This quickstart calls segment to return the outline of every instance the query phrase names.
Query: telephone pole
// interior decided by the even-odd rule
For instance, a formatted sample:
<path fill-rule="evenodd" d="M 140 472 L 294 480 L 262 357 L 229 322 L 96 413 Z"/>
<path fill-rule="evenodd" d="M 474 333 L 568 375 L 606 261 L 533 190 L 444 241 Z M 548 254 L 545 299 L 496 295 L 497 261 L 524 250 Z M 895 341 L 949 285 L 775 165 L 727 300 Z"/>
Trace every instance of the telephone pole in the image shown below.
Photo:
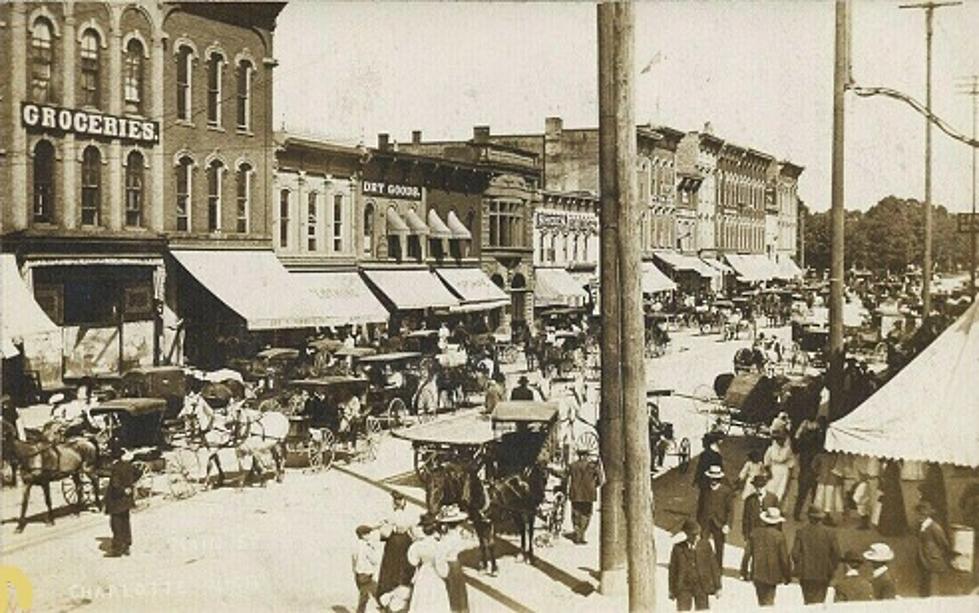
<path fill-rule="evenodd" d="M 972 98 L 973 112 L 973 140 L 977 140 L 977 121 L 979 121 L 979 75 L 972 75 L 959 92 L 968 95 Z M 976 259 L 977 239 L 976 232 L 972 231 L 969 236 L 970 246 L 969 258 L 970 274 L 970 296 L 971 302 L 976 302 L 976 269 L 977 263 Z M 974 145 L 972 149 L 972 196 L 971 211 L 972 219 L 970 226 L 974 225 L 977 211 L 977 196 L 976 191 L 977 173 L 977 149 Z"/>
<path fill-rule="evenodd" d="M 845 147 L 844 133 L 845 111 L 845 95 L 849 80 L 849 0 L 837 0 L 835 10 L 835 52 L 833 102 L 832 157 L 831 172 L 831 249 L 829 322 L 830 326 L 830 354 L 827 374 L 830 393 L 830 415 L 839 415 L 845 401 L 843 383 L 844 346 L 843 311 L 845 204 L 844 193 L 845 167 L 844 163 Z"/>
<path fill-rule="evenodd" d="M 932 123 L 929 117 L 926 121 L 925 166 L 925 227 L 922 288 L 922 296 L 923 306 L 922 313 L 923 319 L 929 317 L 931 313 L 932 236 L 931 185 L 931 155 Z M 900 5 L 900 9 L 924 9 L 926 18 L 926 114 L 931 115 L 932 90 L 931 86 L 932 60 L 933 17 L 935 8 L 962 5 L 961 1 L 930 1 L 911 4 Z"/>

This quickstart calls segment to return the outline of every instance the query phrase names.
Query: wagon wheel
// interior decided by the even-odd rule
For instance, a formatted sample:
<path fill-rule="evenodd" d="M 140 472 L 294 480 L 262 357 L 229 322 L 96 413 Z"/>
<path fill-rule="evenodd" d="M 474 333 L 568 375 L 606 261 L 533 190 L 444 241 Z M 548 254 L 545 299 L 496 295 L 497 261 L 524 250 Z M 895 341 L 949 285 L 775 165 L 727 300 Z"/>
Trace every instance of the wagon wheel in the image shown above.
<path fill-rule="evenodd" d="M 547 529 L 549 533 L 555 537 L 560 536 L 564 526 L 566 510 L 566 495 L 562 492 L 556 492 L 554 496 L 551 512 L 549 513 Z"/>
<path fill-rule="evenodd" d="M 873 352 L 873 356 L 876 361 L 880 363 L 886 363 L 888 355 L 888 348 L 886 343 L 880 342 L 875 345 Z"/>
<path fill-rule="evenodd" d="M 439 454 L 436 450 L 425 447 L 417 447 L 414 451 L 414 469 L 417 476 L 422 483 L 427 483 L 430 475 L 438 462 Z"/>
<path fill-rule="evenodd" d="M 132 486 L 133 496 L 134 502 L 137 510 L 141 510 L 148 507 L 148 499 L 153 495 L 154 476 L 149 465 L 145 462 L 136 460 L 132 462 L 134 468 L 140 476 Z"/>
<path fill-rule="evenodd" d="M 373 416 L 368 416 L 365 421 L 366 441 L 365 457 L 370 461 L 377 459 L 377 451 L 379 446 L 381 434 L 381 425 L 380 420 Z"/>
<path fill-rule="evenodd" d="M 272 411 L 279 412 L 282 410 L 280 400 L 277 396 L 272 396 L 259 401 L 257 408 L 259 412 L 264 413 Z"/>
<path fill-rule="evenodd" d="M 597 433 L 589 430 L 579 435 L 576 440 L 576 450 L 584 450 L 589 454 L 597 457 L 599 454 L 599 439 Z"/>
<path fill-rule="evenodd" d="M 193 450 L 183 449 L 172 454 L 166 461 L 166 471 L 168 487 L 171 498 L 179 500 L 194 496 L 198 490 L 197 478 L 202 472 L 198 455 Z"/>
<path fill-rule="evenodd" d="M 407 412 L 407 408 L 404 400 L 399 397 L 395 397 L 390 400 L 387 406 L 385 415 L 389 428 L 400 427 L 404 422 L 404 418 Z"/>
<path fill-rule="evenodd" d="M 689 467 L 691 456 L 691 444 L 689 438 L 683 437 L 679 442 L 676 454 L 678 459 L 678 468 L 682 473 L 686 473 Z"/>
<path fill-rule="evenodd" d="M 331 438 L 333 434 L 328 431 L 324 431 L 323 434 L 324 441 L 317 440 L 316 438 L 312 438 L 296 450 L 306 455 L 307 465 L 303 472 L 314 473 L 321 471 L 324 467 L 325 456 L 324 447 L 324 442 L 328 433 Z"/>
<path fill-rule="evenodd" d="M 330 469 L 336 457 L 336 437 L 332 431 L 326 429 L 322 431 L 322 440 L 318 442 L 319 447 L 319 451 L 315 456 L 320 462 L 319 470 L 325 471 Z"/>
<path fill-rule="evenodd" d="M 65 502 L 70 506 L 76 506 L 88 508 L 94 501 L 94 489 L 91 481 L 86 476 L 80 477 L 81 488 L 77 488 L 73 479 L 65 479 L 61 481 L 62 494 Z"/>

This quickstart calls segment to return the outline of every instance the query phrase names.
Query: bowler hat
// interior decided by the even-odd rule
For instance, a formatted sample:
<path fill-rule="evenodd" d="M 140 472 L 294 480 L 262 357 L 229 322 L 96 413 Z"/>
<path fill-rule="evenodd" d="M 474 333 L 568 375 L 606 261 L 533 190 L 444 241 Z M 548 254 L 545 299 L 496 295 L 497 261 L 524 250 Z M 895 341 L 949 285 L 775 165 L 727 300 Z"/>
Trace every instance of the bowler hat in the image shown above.
<path fill-rule="evenodd" d="M 936 512 L 930 502 L 923 500 L 916 505 L 915 510 L 922 515 L 931 516 Z"/>
<path fill-rule="evenodd" d="M 700 534 L 701 528 L 698 522 L 691 518 L 687 518 L 689 519 L 684 520 L 682 527 L 682 532 L 690 536 L 694 536 Z"/>
<path fill-rule="evenodd" d="M 863 562 L 864 558 L 862 554 L 858 550 L 851 548 L 846 551 L 842 558 L 844 562 L 855 564 L 859 564 Z"/>
<path fill-rule="evenodd" d="M 875 562 L 886 562 L 894 559 L 894 553 L 890 546 L 885 543 L 873 543 L 868 550 L 863 553 L 863 557 L 867 560 Z"/>
<path fill-rule="evenodd" d="M 522 385 L 525 384 L 529 383 L 529 378 L 525 375 L 521 375 L 518 379 L 518 384 Z"/>

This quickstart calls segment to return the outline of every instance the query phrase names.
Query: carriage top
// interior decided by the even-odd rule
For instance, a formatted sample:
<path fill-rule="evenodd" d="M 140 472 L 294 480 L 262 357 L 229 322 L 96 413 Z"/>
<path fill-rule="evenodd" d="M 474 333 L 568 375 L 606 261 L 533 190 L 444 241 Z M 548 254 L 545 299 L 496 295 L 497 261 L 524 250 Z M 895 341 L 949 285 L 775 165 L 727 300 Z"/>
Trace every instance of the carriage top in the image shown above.
<path fill-rule="evenodd" d="M 368 347 L 349 347 L 345 346 L 339 348 L 335 351 L 335 355 L 339 357 L 353 357 L 362 359 L 373 355 L 377 353 L 375 349 Z"/>
<path fill-rule="evenodd" d="M 359 359 L 360 364 L 384 364 L 413 359 L 421 358 L 422 354 L 418 352 L 393 352 L 374 355 L 368 355 Z"/>
<path fill-rule="evenodd" d="M 291 348 L 274 347 L 272 348 L 264 349 L 256 354 L 256 358 L 266 360 L 288 360 L 297 359 L 299 356 L 299 350 Z"/>
<path fill-rule="evenodd" d="M 367 378 L 345 375 L 330 375 L 313 378 L 299 379 L 290 380 L 287 385 L 301 389 L 314 390 L 336 387 L 347 385 L 355 386 L 360 385 L 366 386 L 368 382 Z"/>
<path fill-rule="evenodd" d="M 507 401 L 498 403 L 491 416 L 480 413 L 471 413 L 459 415 L 433 422 L 419 424 L 405 429 L 392 431 L 393 436 L 419 444 L 432 444 L 463 447 L 479 447 L 493 442 L 499 439 L 502 432 L 498 425 L 509 424 L 538 425 L 543 428 L 548 428 L 556 421 L 558 410 L 557 403 L 533 401 Z"/>
<path fill-rule="evenodd" d="M 125 397 L 103 402 L 92 408 L 89 412 L 94 415 L 113 413 L 125 413 L 134 417 L 152 414 L 163 413 L 167 410 L 167 403 L 165 399 L 161 398 L 139 398 Z"/>

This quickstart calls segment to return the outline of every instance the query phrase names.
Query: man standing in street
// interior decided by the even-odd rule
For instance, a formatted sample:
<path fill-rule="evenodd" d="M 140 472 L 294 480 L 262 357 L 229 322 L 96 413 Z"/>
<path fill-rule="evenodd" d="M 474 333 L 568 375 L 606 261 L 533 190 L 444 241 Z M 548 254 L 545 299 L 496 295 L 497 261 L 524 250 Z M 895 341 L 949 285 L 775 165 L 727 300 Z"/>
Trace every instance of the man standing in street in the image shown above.
<path fill-rule="evenodd" d="M 526 375 L 521 375 L 518 380 L 518 385 L 512 391 L 510 397 L 510 401 L 534 401 L 534 395 L 529 386 L 529 381 Z"/>
<path fill-rule="evenodd" d="M 791 580 L 791 567 L 785 538 L 778 526 L 785 521 L 778 507 L 771 507 L 762 512 L 760 516 L 762 523 L 754 529 L 747 545 L 750 562 L 749 577 L 754 584 L 758 606 L 773 606 L 775 601 L 776 588 L 779 583 L 789 584 Z"/>
<path fill-rule="evenodd" d="M 569 496 L 572 512 L 572 522 L 574 530 L 573 541 L 578 544 L 586 544 L 585 536 L 598 495 L 598 489 L 603 483 L 604 477 L 599 463 L 590 458 L 586 449 L 577 449 L 578 459 L 569 466 Z"/>
<path fill-rule="evenodd" d="M 894 557 L 894 551 L 885 543 L 873 543 L 868 550 L 863 553 L 863 557 L 872 564 L 872 574 L 871 585 L 873 589 L 874 600 L 887 600 L 896 598 L 896 585 L 889 571 L 888 564 Z"/>
<path fill-rule="evenodd" d="M 802 510 L 812 502 L 817 483 L 814 462 L 816 456 L 823 447 L 825 436 L 825 432 L 816 420 L 806 418 L 800 425 L 795 434 L 795 443 L 798 454 L 798 462 L 799 466 L 797 496 L 794 508 L 793 516 L 796 521 L 800 520 Z"/>
<path fill-rule="evenodd" d="M 719 594 L 721 588 L 720 571 L 710 546 L 705 539 L 700 538 L 701 529 L 698 523 L 689 518 L 684 521 L 682 539 L 673 546 L 669 563 L 669 599 L 676 600 L 677 611 L 700 610 L 709 609 L 708 595 Z"/>
<path fill-rule="evenodd" d="M 840 552 L 836 535 L 832 529 L 823 524 L 824 514 L 818 507 L 811 505 L 808 512 L 809 524 L 799 529 L 796 533 L 791 555 L 793 565 L 799 580 L 805 604 L 824 603 L 827 591 L 840 560 Z"/>
<path fill-rule="evenodd" d="M 863 558 L 859 551 L 851 549 L 842 557 L 846 567 L 845 575 L 834 584 L 834 602 L 856 602 L 873 600 L 873 590 L 869 581 L 862 576 L 859 571 L 860 566 L 863 562 Z"/>
<path fill-rule="evenodd" d="M 723 556 L 726 537 L 730 530 L 730 521 L 732 516 L 734 497 L 734 491 L 723 481 L 724 473 L 718 465 L 712 465 L 705 473 L 705 477 L 709 480 L 709 484 L 703 495 L 703 503 L 697 520 L 712 540 L 718 567 L 723 569 Z"/>
<path fill-rule="evenodd" d="M 919 595 L 923 597 L 931 596 L 935 590 L 936 575 L 945 574 L 949 569 L 949 561 L 951 557 L 950 546 L 943 528 L 937 522 L 934 517 L 935 513 L 931 504 L 923 501 L 918 504 L 916 508 L 920 523 L 917 541 L 917 563 L 919 571 Z"/>
<path fill-rule="evenodd" d="M 744 498 L 741 528 L 744 541 L 747 544 L 754 529 L 761 523 L 760 516 L 763 507 L 762 501 L 766 493 L 765 487 L 768 480 L 766 474 L 759 474 L 752 478 L 751 483 L 753 490 Z M 749 560 L 747 546 L 743 553 L 740 571 L 741 579 L 747 580 Z"/>
<path fill-rule="evenodd" d="M 113 445 L 112 454 L 114 461 L 110 469 L 110 478 L 105 497 L 105 512 L 110 516 L 110 526 L 112 533 L 112 545 L 107 557 L 129 556 L 132 543 L 132 536 L 130 520 L 130 511 L 135 508 L 134 495 L 134 486 L 139 477 L 138 473 L 131 461 L 131 456 L 116 445 Z"/>

